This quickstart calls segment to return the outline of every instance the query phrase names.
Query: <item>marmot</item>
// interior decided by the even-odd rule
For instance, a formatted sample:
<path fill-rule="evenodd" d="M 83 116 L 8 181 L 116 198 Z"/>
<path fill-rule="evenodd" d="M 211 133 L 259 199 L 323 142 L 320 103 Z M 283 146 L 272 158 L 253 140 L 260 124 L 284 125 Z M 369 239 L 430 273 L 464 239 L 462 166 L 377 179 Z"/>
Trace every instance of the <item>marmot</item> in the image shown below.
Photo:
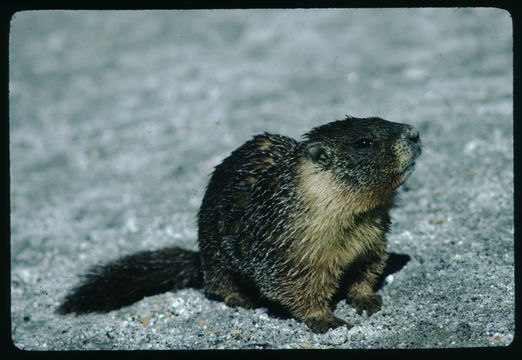
<path fill-rule="evenodd" d="M 388 121 L 378 118 L 347 118 L 311 129 L 300 142 L 285 136 L 266 133 L 255 136 L 234 151 L 216 167 L 211 177 L 198 214 L 198 233 L 199 253 L 175 247 L 154 251 L 145 251 L 91 269 L 58 309 L 59 313 L 107 311 L 132 303 L 146 296 L 184 287 L 202 288 L 207 297 L 222 300 L 229 306 L 255 307 L 257 298 L 267 299 L 288 309 L 291 315 L 306 324 L 313 332 L 322 333 L 342 325 L 351 326 L 331 312 L 330 303 L 342 280 L 347 281 L 347 301 L 361 314 L 364 309 L 369 316 L 381 308 L 382 300 L 373 290 L 376 279 L 381 274 L 386 257 L 386 235 L 390 225 L 389 209 L 393 206 L 396 190 L 413 171 L 416 158 L 421 154 L 421 144 L 418 131 L 412 126 Z"/>

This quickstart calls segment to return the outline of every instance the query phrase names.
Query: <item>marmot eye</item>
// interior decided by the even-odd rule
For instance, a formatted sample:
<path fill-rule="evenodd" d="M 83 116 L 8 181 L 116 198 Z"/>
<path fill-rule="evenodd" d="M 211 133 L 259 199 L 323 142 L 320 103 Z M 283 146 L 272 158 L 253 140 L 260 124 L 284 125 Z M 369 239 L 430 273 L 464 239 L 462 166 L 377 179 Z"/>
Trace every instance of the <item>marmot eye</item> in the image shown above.
<path fill-rule="evenodd" d="M 359 139 L 356 143 L 356 146 L 362 148 L 366 148 L 371 146 L 375 144 L 374 143 L 372 140 L 365 138 L 361 138 L 363 139 Z"/>

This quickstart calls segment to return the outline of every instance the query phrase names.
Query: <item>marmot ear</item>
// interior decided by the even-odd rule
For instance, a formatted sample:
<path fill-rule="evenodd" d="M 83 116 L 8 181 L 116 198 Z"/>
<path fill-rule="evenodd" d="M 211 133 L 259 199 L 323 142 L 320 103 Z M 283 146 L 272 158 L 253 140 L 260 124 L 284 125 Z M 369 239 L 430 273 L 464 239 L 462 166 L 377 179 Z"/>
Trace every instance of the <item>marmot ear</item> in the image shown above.
<path fill-rule="evenodd" d="M 309 160 L 315 163 L 317 163 L 325 167 L 329 165 L 330 161 L 326 147 L 322 143 L 318 142 L 312 142 L 306 145 L 306 155 Z"/>

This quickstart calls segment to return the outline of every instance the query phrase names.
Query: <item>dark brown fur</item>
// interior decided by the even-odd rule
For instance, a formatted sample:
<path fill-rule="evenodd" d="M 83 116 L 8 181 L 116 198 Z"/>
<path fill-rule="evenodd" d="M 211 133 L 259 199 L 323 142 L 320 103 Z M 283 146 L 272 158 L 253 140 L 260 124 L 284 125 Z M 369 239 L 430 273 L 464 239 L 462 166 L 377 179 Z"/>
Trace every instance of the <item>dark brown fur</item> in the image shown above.
<path fill-rule="evenodd" d="M 294 317 L 308 325 L 312 331 L 321 333 L 347 323 L 331 312 L 329 305 L 342 279 L 348 279 L 346 299 L 361 313 L 364 309 L 369 315 L 381 308 L 382 299 L 372 291 L 376 280 L 381 273 L 386 259 L 386 234 L 390 226 L 389 210 L 393 205 L 395 191 L 411 172 L 416 158 L 421 152 L 418 132 L 413 127 L 376 118 L 362 119 L 348 118 L 312 129 L 301 142 L 279 135 L 265 134 L 256 136 L 237 149 L 216 168 L 211 178 L 198 215 L 199 263 L 193 266 L 199 269 L 187 284 L 200 284 L 209 297 L 223 299 L 228 306 L 254 307 L 256 302 L 252 293 L 285 306 Z M 85 284 L 69 296 L 60 311 L 89 311 L 89 298 L 76 296 Z M 107 271 L 96 276 L 89 284 L 90 290 L 111 274 Z M 179 289 L 179 280 L 173 280 L 174 276 L 166 273 L 163 283 Z M 172 274 L 182 271 L 174 265 L 166 264 Z M 97 296 L 110 289 L 101 288 Z"/>

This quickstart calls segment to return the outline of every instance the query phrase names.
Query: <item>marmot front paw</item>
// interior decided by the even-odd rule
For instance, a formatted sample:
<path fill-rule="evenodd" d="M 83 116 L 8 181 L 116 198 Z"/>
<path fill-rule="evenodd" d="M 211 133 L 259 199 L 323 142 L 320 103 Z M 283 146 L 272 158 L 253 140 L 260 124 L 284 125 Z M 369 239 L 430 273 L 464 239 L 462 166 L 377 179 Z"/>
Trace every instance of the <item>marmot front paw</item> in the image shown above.
<path fill-rule="evenodd" d="M 380 295 L 372 294 L 364 295 L 348 296 L 347 302 L 354 307 L 359 315 L 362 315 L 363 310 L 366 310 L 367 315 L 369 316 L 376 312 L 380 310 L 382 305 L 382 298 Z"/>

